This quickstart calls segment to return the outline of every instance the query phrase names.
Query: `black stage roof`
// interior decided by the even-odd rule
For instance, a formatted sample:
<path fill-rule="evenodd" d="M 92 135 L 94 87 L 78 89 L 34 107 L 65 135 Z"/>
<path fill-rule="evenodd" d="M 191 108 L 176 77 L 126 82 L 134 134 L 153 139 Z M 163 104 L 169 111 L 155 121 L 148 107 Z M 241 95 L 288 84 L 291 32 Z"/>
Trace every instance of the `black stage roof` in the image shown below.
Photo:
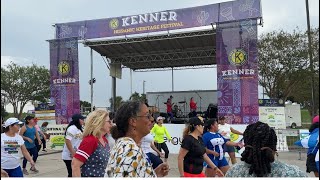
<path fill-rule="evenodd" d="M 133 70 L 160 69 L 179 67 L 192 67 L 214 65 L 216 64 L 216 57 L 215 53 L 216 47 L 216 35 L 215 30 L 211 29 L 209 30 L 204 30 L 189 32 L 183 32 L 172 34 L 156 35 L 145 37 L 132 37 L 113 40 L 93 41 L 88 41 L 84 42 L 84 45 L 88 46 L 103 56 L 107 57 L 111 63 L 119 64 L 120 62 L 124 66 Z"/>

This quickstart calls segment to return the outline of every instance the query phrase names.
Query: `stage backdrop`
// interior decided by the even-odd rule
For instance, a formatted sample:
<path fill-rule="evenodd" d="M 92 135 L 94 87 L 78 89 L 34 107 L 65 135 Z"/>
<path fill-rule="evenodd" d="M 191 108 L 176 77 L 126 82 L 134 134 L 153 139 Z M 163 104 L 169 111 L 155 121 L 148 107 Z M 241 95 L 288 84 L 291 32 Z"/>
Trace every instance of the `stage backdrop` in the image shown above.
<path fill-rule="evenodd" d="M 76 113 L 80 113 L 79 81 L 78 52 L 78 38 L 67 38 L 65 39 L 50 40 L 50 59 L 51 89 L 51 95 L 52 103 L 55 104 L 55 116 L 56 124 L 66 124 L 70 122 L 72 115 Z"/>
<path fill-rule="evenodd" d="M 249 20 L 239 21 L 228 23 L 221 23 L 217 25 L 216 40 L 217 80 L 218 78 L 218 116 L 226 116 L 230 124 L 250 124 L 258 121 L 259 117 L 258 94 L 258 65 L 257 36 L 257 20 L 247 19 Z"/>

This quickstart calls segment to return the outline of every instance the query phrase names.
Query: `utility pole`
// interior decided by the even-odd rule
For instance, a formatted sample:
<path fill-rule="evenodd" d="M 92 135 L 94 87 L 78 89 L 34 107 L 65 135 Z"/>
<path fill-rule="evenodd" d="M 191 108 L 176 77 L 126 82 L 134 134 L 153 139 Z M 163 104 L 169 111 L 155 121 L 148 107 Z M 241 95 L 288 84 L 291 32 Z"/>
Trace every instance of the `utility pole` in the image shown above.
<path fill-rule="evenodd" d="M 90 98 L 91 106 L 91 110 L 90 112 L 94 111 L 93 110 L 93 49 L 91 48 L 90 54 L 91 60 L 91 64 L 90 68 L 91 66 L 90 70 L 91 74 L 90 78 L 91 76 L 90 83 Z"/>
<path fill-rule="evenodd" d="M 147 81 L 143 80 L 143 94 L 145 94 L 145 82 Z"/>
<path fill-rule="evenodd" d="M 314 72 L 313 61 L 312 48 L 311 44 L 312 44 L 311 38 L 310 25 L 309 8 L 308 0 L 306 0 L 306 9 L 307 21 L 307 25 L 308 31 L 307 29 L 308 39 L 308 49 L 310 65 L 311 77 L 311 95 L 312 101 L 311 105 L 312 111 L 312 119 L 315 115 L 315 99 L 314 94 L 315 96 L 314 78 Z"/>

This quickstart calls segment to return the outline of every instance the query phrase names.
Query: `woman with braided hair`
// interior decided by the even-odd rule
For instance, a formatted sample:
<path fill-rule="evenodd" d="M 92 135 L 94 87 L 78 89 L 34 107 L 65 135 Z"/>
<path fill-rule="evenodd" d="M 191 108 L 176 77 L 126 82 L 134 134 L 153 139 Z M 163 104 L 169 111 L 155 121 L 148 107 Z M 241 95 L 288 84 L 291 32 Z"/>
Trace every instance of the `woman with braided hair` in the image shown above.
<path fill-rule="evenodd" d="M 242 162 L 236 164 L 229 169 L 226 174 L 226 177 L 307 177 L 306 173 L 302 172 L 297 166 L 291 165 L 286 164 L 275 160 L 276 149 L 277 143 L 277 137 L 274 129 L 270 128 L 268 124 L 260 122 L 256 122 L 256 123 L 248 125 L 244 133 L 243 137 L 245 145 L 245 149 L 241 156 L 242 156 L 241 160 Z"/>

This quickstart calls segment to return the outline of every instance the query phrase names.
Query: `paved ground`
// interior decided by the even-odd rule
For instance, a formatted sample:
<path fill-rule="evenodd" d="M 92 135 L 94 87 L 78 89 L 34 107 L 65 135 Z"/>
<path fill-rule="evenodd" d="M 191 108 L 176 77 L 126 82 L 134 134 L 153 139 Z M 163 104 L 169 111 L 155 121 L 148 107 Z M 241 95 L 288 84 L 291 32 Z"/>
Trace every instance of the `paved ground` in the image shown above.
<path fill-rule="evenodd" d="M 48 151 L 48 153 L 42 153 L 41 151 L 41 154 L 38 159 L 36 166 L 40 173 L 36 174 L 29 172 L 30 174 L 26 177 L 66 177 L 67 175 L 67 171 L 64 163 L 61 159 L 61 152 L 53 151 Z M 301 160 L 299 160 L 299 153 L 297 152 L 281 152 L 283 153 L 279 153 L 278 160 L 289 164 L 296 165 L 301 168 L 302 172 L 306 170 L 305 163 L 306 159 L 306 155 L 305 153 L 301 154 Z M 169 159 L 170 171 L 168 177 L 179 177 L 179 174 L 177 164 L 177 155 L 170 154 Z M 311 177 L 314 177 L 313 172 L 312 174 L 307 174 Z M 29 169 L 31 164 L 27 164 L 27 169 Z M 240 161 L 239 158 L 238 161 Z"/>

